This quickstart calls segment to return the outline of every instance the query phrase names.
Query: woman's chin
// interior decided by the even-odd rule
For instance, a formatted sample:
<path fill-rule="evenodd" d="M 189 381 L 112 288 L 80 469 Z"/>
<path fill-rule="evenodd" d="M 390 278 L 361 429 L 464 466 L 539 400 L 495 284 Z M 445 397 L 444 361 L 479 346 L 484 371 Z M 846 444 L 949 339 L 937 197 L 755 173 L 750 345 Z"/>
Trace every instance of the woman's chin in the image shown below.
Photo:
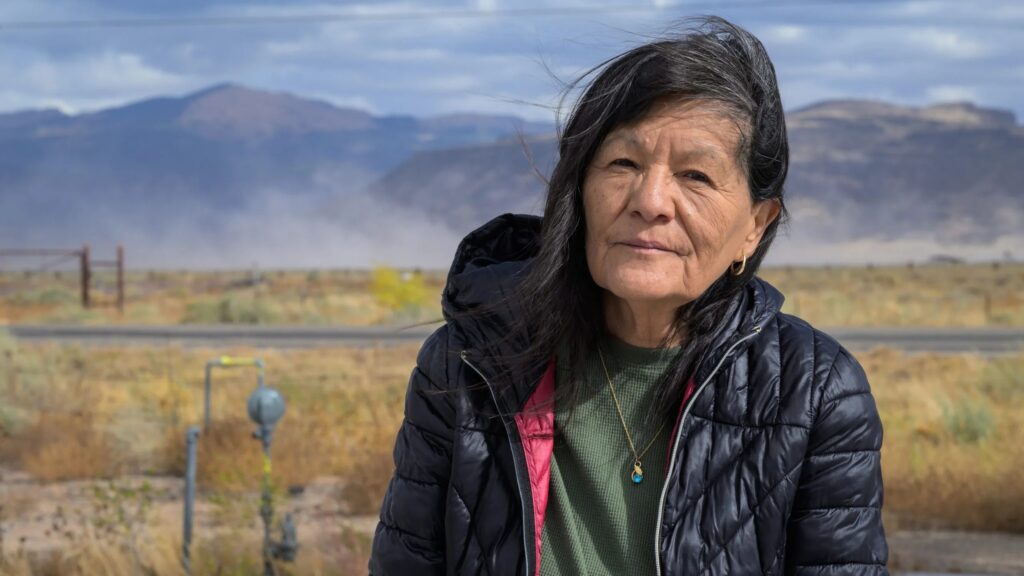
<path fill-rule="evenodd" d="M 689 300 L 683 290 L 683 286 L 679 281 L 671 282 L 664 280 L 653 280 L 649 275 L 645 277 L 615 277 L 605 288 L 612 294 L 620 299 L 632 302 L 675 302 L 680 306 Z"/>

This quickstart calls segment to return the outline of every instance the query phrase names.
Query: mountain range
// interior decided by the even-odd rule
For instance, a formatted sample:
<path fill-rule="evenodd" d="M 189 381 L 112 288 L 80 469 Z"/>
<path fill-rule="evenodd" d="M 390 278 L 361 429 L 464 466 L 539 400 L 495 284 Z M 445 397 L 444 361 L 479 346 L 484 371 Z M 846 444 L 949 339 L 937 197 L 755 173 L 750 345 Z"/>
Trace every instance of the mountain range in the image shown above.
<path fill-rule="evenodd" d="M 181 97 L 162 97 L 86 114 L 68 115 L 52 109 L 0 114 L 0 247 L 74 247 L 89 242 L 100 253 L 122 242 L 135 267 L 360 266 L 375 263 L 432 267 L 445 267 L 460 236 L 492 216 L 507 211 L 540 213 L 546 177 L 557 157 L 554 125 L 506 116 L 467 114 L 432 117 L 382 116 L 293 95 L 224 84 Z M 786 200 L 793 219 L 772 255 L 775 262 L 879 262 L 921 259 L 940 253 L 970 258 L 1001 258 L 1024 253 L 1024 130 L 1011 113 L 962 102 L 915 108 L 873 101 L 825 101 L 786 114 L 792 154 Z"/>

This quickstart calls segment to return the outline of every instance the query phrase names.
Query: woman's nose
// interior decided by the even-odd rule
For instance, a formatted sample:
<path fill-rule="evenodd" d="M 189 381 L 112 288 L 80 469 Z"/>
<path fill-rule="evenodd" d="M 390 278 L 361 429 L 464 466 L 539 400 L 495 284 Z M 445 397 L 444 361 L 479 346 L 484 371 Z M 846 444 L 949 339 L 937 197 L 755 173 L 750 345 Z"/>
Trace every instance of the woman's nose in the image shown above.
<path fill-rule="evenodd" d="M 643 172 L 632 188 L 629 206 L 630 213 L 650 222 L 673 219 L 674 204 L 672 197 L 672 192 L 674 177 L 669 171 L 652 167 Z"/>

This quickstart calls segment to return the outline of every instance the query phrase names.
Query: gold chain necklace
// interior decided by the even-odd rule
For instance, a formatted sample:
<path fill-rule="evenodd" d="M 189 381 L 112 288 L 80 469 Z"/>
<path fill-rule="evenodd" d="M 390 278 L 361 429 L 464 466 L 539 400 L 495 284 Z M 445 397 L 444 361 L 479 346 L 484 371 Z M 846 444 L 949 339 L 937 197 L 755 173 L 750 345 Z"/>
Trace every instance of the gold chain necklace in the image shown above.
<path fill-rule="evenodd" d="M 646 447 L 638 454 L 625 421 L 619 402 L 602 353 L 600 347 L 598 347 L 598 353 L 612 396 L 621 423 L 634 458 L 632 465 L 632 470 L 629 477 L 635 485 L 639 485 L 643 480 L 643 472 L 641 459 L 652 446 L 666 424 L 663 422 L 654 435 Z"/>

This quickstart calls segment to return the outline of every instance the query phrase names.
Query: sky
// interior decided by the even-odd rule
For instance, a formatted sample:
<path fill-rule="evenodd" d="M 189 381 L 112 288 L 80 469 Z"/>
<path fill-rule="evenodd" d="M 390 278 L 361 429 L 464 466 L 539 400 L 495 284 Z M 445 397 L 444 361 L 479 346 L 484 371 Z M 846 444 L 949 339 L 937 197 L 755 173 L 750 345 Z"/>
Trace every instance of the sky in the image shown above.
<path fill-rule="evenodd" d="M 635 44 L 670 33 L 684 16 L 717 13 L 751 30 L 763 41 L 775 63 L 786 108 L 792 110 L 827 98 L 868 98 L 913 105 L 963 100 L 1014 111 L 1020 122 L 1024 109 L 1024 1 L 676 0 L 537 1 L 531 0 L 264 2 L 257 0 L 3 0 L 0 9 L 0 111 L 56 107 L 68 113 L 96 110 L 158 95 L 180 95 L 225 82 L 313 97 L 379 114 L 434 115 L 459 112 L 506 113 L 541 121 L 552 121 L 565 82 Z"/>

